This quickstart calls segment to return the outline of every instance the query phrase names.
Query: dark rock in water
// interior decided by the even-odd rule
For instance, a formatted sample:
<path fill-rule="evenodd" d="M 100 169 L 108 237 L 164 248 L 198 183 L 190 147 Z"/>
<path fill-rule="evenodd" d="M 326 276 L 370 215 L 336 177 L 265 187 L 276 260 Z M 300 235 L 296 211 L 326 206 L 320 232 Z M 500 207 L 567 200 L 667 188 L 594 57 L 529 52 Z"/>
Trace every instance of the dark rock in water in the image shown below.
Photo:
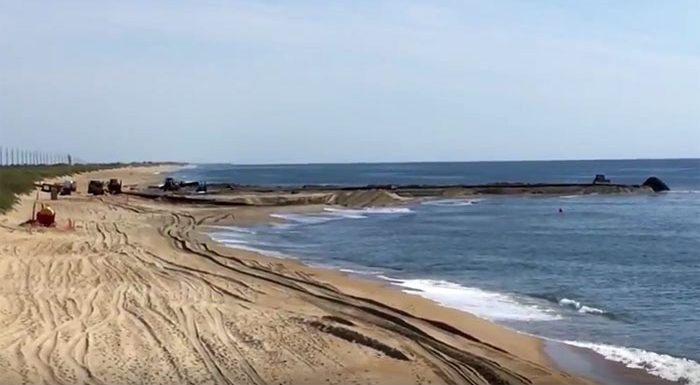
<path fill-rule="evenodd" d="M 655 192 L 665 191 L 669 191 L 670 189 L 665 183 L 658 178 L 656 177 L 650 177 L 641 185 L 643 186 L 647 186 L 651 188 Z"/>

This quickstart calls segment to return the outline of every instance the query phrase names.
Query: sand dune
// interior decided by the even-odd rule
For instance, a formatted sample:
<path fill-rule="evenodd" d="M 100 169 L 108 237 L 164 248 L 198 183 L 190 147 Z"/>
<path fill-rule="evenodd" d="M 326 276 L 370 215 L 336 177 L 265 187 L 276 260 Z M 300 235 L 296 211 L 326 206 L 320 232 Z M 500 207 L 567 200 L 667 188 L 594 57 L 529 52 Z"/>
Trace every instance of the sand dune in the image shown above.
<path fill-rule="evenodd" d="M 270 208 L 219 208 L 178 206 L 126 196 L 89 197 L 80 195 L 50 203 L 58 213 L 59 226 L 55 229 L 31 230 L 17 226 L 30 214 L 33 197 L 24 197 L 17 209 L 0 218 L 0 377 L 2 383 L 103 384 L 111 383 L 272 384 L 371 384 L 486 384 L 588 383 L 554 369 L 541 353 L 539 340 L 506 330 L 488 322 L 370 282 L 359 281 L 335 272 L 309 268 L 293 261 L 282 261 L 215 245 L 197 231 L 201 225 L 216 223 L 244 224 L 268 215 Z M 76 178 L 83 192 L 89 177 L 120 177 L 127 183 L 153 182 L 155 168 L 104 171 Z M 64 229 L 69 218 L 75 222 L 75 230 Z M 391 198 L 372 196 L 371 202 Z"/>

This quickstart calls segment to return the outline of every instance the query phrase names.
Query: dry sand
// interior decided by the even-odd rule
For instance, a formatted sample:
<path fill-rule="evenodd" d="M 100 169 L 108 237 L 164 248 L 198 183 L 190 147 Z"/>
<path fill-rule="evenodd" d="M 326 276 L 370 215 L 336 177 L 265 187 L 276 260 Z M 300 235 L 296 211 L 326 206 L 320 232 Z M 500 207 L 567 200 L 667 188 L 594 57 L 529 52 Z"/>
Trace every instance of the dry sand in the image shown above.
<path fill-rule="evenodd" d="M 248 223 L 265 219 L 273 208 L 222 208 L 179 206 L 122 195 L 95 197 L 79 194 L 50 203 L 57 213 L 58 227 L 53 229 L 28 229 L 17 225 L 30 217 L 34 196 L 24 196 L 17 208 L 0 219 L 0 383 L 78 383 L 101 384 L 119 383 L 266 384 L 525 384 L 590 383 L 555 369 L 543 355 L 540 340 L 519 334 L 463 312 L 443 308 L 427 300 L 332 271 L 310 268 L 294 261 L 280 260 L 216 245 L 198 232 L 198 226 L 211 223 Z M 155 182 L 163 168 L 134 168 L 96 172 L 76 177 L 79 190 L 85 192 L 88 179 L 118 177 L 127 184 Z M 75 221 L 75 229 L 66 229 L 67 219 Z"/>

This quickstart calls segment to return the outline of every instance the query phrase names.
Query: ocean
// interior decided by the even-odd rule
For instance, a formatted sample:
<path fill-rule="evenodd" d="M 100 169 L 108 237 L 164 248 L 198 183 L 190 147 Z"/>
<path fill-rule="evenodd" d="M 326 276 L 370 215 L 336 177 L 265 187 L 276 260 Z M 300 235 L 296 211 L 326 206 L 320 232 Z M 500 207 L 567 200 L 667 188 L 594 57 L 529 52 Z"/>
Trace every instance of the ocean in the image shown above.
<path fill-rule="evenodd" d="M 179 171 L 175 176 L 180 179 L 269 185 L 338 184 L 471 184 L 508 181 L 521 182 L 590 182 L 595 174 L 604 174 L 615 183 L 641 184 L 648 176 L 658 176 L 672 188 L 668 193 L 620 196 L 604 195 L 546 197 L 489 197 L 434 200 L 395 208 L 331 209 L 315 214 L 276 214 L 283 222 L 246 228 L 211 228 L 211 238 L 231 246 L 252 249 L 283 258 L 298 258 L 313 266 L 325 267 L 382 280 L 408 293 L 429 298 L 445 306 L 469 312 L 517 330 L 593 350 L 610 359 L 669 380 L 700 385 L 700 159 L 685 160 L 634 160 L 511 162 L 281 165 L 240 166 L 232 165 L 201 165 Z"/>

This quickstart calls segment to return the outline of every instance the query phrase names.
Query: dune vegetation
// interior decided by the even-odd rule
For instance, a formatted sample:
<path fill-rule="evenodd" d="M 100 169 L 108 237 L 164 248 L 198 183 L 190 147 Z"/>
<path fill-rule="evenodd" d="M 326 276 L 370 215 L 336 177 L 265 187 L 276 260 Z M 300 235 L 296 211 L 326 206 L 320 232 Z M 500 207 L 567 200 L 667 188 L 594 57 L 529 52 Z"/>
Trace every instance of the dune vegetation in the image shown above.
<path fill-rule="evenodd" d="M 16 201 L 19 195 L 30 192 L 34 187 L 34 183 L 41 180 L 60 176 L 74 174 L 101 169 L 115 167 L 111 165 L 75 165 L 60 164 L 56 165 L 11 166 L 0 167 L 0 213 L 4 212 L 11 208 Z"/>

